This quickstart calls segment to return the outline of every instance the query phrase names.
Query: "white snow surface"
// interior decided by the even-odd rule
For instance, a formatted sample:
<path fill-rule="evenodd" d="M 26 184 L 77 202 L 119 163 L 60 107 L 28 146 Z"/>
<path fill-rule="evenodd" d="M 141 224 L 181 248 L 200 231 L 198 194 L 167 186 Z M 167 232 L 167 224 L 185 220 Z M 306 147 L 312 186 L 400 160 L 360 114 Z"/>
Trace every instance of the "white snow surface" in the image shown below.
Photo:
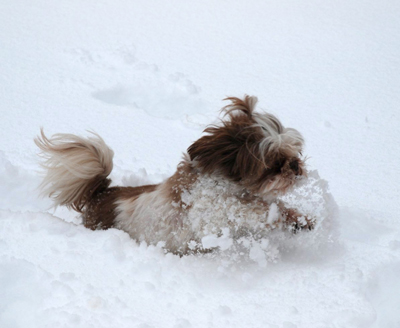
<path fill-rule="evenodd" d="M 13 0 L 0 3 L 0 328 L 93 327 L 183 328 L 191 327 L 336 328 L 400 328 L 400 221 L 399 217 L 400 159 L 400 2 L 391 0 L 316 1 L 312 0 L 227 1 L 93 0 L 79 1 Z M 86 129 L 98 132 L 115 152 L 112 177 L 114 185 L 136 185 L 159 182 L 172 174 L 188 146 L 199 137 L 206 124 L 217 122 L 222 97 L 256 95 L 260 101 L 258 107 L 278 116 L 285 125 L 298 129 L 305 137 L 309 179 L 283 198 L 303 212 L 317 217 L 320 223 L 314 231 L 274 237 L 252 244 L 244 257 L 237 248 L 226 252 L 232 244 L 228 231 L 205 236 L 201 242 L 221 249 L 211 254 L 180 257 L 164 253 L 161 247 L 138 244 L 121 230 L 92 231 L 83 227 L 78 215 L 63 208 L 52 210 L 50 200 L 40 198 L 37 188 L 41 181 L 37 153 L 33 140 L 42 126 L 48 135 L 59 133 L 87 134 Z"/>

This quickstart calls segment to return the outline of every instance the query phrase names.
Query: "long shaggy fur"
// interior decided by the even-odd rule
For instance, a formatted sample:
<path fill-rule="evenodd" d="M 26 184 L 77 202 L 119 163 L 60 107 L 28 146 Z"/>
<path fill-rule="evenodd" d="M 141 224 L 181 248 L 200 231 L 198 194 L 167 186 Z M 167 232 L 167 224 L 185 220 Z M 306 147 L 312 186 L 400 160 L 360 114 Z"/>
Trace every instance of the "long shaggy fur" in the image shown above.
<path fill-rule="evenodd" d="M 70 134 L 56 134 L 50 140 L 45 136 L 43 130 L 41 130 L 41 136 L 34 140 L 36 144 L 41 150 L 43 159 L 42 165 L 46 170 L 46 175 L 41 185 L 42 193 L 53 198 L 56 206 L 61 205 L 65 205 L 79 212 L 82 212 L 87 203 L 91 200 L 93 194 L 107 188 L 111 181 L 105 178 L 111 173 L 113 166 L 113 151 L 108 147 L 100 136 L 94 133 L 93 136 L 86 139 Z"/>
<path fill-rule="evenodd" d="M 42 153 L 46 175 L 42 185 L 43 193 L 53 198 L 56 205 L 64 205 L 82 213 L 84 225 L 91 229 L 105 229 L 116 227 L 129 233 L 134 239 L 152 244 L 162 243 L 167 251 L 182 254 L 197 251 L 209 251 L 202 243 L 202 238 L 211 232 L 220 235 L 228 226 L 233 239 L 249 233 L 260 235 L 276 228 L 287 228 L 291 229 L 312 228 L 312 222 L 292 209 L 285 208 L 284 204 L 278 203 L 278 214 L 271 216 L 270 205 L 279 194 L 285 192 L 294 185 L 297 179 L 305 174 L 304 164 L 300 157 L 304 141 L 299 132 L 290 128 L 285 128 L 277 118 L 270 114 L 255 112 L 256 97 L 247 96 L 243 99 L 227 98 L 232 103 L 223 108 L 224 117 L 221 124 L 210 126 L 204 131 L 205 135 L 191 145 L 174 175 L 161 184 L 136 187 L 109 187 L 110 181 L 107 177 L 112 169 L 113 152 L 98 135 L 94 134 L 87 139 L 68 134 L 58 134 L 49 139 L 42 133 L 35 141 Z"/>
<path fill-rule="evenodd" d="M 304 174 L 304 165 L 299 158 L 304 140 L 297 130 L 284 128 L 278 119 L 270 114 L 253 113 L 257 101 L 256 97 L 246 96 L 244 100 L 236 98 L 226 98 L 232 102 L 222 110 L 229 119 L 222 121 L 222 126 L 211 126 L 203 131 L 209 134 L 201 138 L 189 147 L 188 152 L 191 159 L 197 162 L 203 173 L 212 174 L 219 173 L 226 178 L 237 182 L 254 193 L 264 194 L 278 192 L 284 192 L 292 186 L 295 181 L 294 176 Z"/>

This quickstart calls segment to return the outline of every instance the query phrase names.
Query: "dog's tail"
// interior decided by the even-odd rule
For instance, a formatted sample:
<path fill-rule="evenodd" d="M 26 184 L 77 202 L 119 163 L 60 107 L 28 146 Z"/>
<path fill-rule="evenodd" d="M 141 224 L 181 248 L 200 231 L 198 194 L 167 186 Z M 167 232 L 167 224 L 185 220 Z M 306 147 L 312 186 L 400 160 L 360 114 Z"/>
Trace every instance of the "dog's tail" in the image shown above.
<path fill-rule="evenodd" d="M 55 134 L 49 140 L 41 129 L 41 135 L 35 139 L 35 143 L 41 150 L 40 154 L 44 159 L 42 165 L 45 170 L 45 177 L 41 185 L 42 194 L 54 198 L 55 206 L 64 205 L 77 211 L 82 212 L 84 208 L 92 198 L 94 194 L 106 190 L 111 182 L 107 177 L 111 173 L 113 166 L 112 160 L 114 153 L 105 143 L 101 137 L 94 133 L 89 138 L 84 138 L 70 134 Z"/>

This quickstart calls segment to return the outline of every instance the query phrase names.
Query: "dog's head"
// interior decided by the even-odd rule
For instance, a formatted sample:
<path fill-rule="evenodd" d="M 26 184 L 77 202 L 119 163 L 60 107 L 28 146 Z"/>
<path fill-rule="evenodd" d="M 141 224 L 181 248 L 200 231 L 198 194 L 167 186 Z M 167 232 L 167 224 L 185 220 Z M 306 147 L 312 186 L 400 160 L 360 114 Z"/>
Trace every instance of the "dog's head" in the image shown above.
<path fill-rule="evenodd" d="M 207 134 L 192 144 L 188 150 L 190 158 L 195 166 L 204 174 L 218 174 L 239 184 L 251 191 L 265 196 L 273 194 L 283 193 L 293 186 L 298 177 L 305 175 L 304 161 L 300 158 L 304 141 L 302 136 L 297 130 L 290 128 L 285 128 L 276 117 L 270 114 L 253 112 L 257 101 L 257 97 L 247 96 L 243 100 L 236 98 L 226 98 L 233 103 L 223 108 L 224 118 L 221 124 L 207 127 L 204 132 Z"/>

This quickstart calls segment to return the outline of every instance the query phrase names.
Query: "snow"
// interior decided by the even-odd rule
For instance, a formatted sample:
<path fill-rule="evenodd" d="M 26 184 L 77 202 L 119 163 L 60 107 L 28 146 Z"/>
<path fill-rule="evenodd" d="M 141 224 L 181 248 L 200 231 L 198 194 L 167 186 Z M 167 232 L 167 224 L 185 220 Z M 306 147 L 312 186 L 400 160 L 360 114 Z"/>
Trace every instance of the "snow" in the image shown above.
<path fill-rule="evenodd" d="M 176 1 L 172 4 L 157 0 L 136 1 L 116 0 L 59 2 L 15 0 L 0 2 L 0 327 L 164 327 L 373 328 L 400 328 L 399 304 L 400 272 L 400 229 L 398 211 L 400 164 L 400 55 L 400 3 L 390 0 L 376 1 L 234 1 Z M 33 140 L 42 126 L 47 135 L 61 132 L 87 135 L 86 129 L 98 132 L 115 152 L 114 169 L 111 176 L 115 184 L 130 185 L 160 181 L 173 173 L 183 151 L 200 136 L 206 124 L 216 122 L 225 96 L 241 96 L 245 93 L 258 96 L 260 107 L 279 117 L 285 125 L 298 129 L 305 136 L 310 180 L 284 199 L 321 219 L 321 225 L 313 232 L 286 239 L 272 238 L 251 246 L 248 257 L 235 258 L 235 252 L 228 253 L 232 241 L 224 234 L 221 239 L 211 235 L 202 241 L 223 248 L 213 255 L 180 257 L 163 253 L 161 247 L 138 244 L 120 230 L 90 231 L 82 226 L 78 215 L 63 208 L 51 209 L 51 201 L 39 197 L 37 187 L 41 182 L 37 154 Z"/>

